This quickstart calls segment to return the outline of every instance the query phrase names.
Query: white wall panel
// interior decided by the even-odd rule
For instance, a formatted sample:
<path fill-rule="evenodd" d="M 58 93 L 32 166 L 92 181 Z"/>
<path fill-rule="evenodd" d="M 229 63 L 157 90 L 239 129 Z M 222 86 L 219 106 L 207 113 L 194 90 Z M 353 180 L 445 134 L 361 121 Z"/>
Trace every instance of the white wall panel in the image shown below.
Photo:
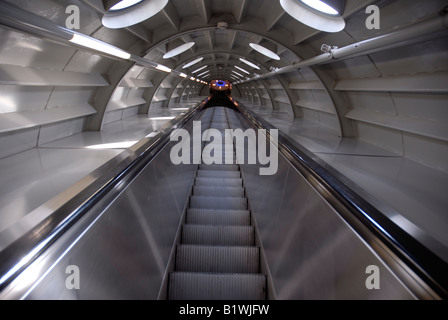
<path fill-rule="evenodd" d="M 4 158 L 27 150 L 36 147 L 37 143 L 38 136 L 39 130 L 38 128 L 31 129 L 13 133 L 14 134 L 0 134 L 0 158 Z"/>
<path fill-rule="evenodd" d="M 360 122 L 355 123 L 359 139 L 385 149 L 398 155 L 404 155 L 403 146 L 402 134 L 398 131 L 377 126 Z"/>
<path fill-rule="evenodd" d="M 403 140 L 405 152 L 405 156 L 417 162 L 436 169 L 441 170 L 448 173 L 448 144 L 445 142 L 435 140 L 411 134 L 403 134 Z"/>
<path fill-rule="evenodd" d="M 80 118 L 78 119 L 70 120 L 59 123 L 48 125 L 42 126 L 40 129 L 38 145 L 40 146 L 53 141 L 71 136 L 82 132 L 84 127 L 85 122 L 85 118 Z"/>
<path fill-rule="evenodd" d="M 20 86 L 0 85 L 0 113 L 8 113 L 25 111 L 38 110 L 43 110 L 46 106 L 51 93 L 52 87 L 36 87 Z"/>

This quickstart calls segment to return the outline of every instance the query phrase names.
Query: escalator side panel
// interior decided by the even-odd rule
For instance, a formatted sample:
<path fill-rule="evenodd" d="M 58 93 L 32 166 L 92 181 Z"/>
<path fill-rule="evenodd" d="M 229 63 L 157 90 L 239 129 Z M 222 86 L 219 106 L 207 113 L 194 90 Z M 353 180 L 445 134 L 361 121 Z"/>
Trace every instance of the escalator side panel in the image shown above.
<path fill-rule="evenodd" d="M 37 270 L 32 276 L 41 275 L 40 279 L 19 278 L 16 285 L 9 291 L 13 293 L 7 298 L 16 299 L 20 298 L 31 299 L 79 299 L 83 300 L 98 299 L 157 299 L 178 229 L 198 166 L 194 165 L 174 166 L 170 160 L 170 151 L 176 142 L 170 142 L 145 168 L 129 185 L 123 187 L 122 193 L 110 203 L 106 200 L 95 207 L 96 208 L 67 232 L 36 262 Z M 75 266 L 79 269 L 80 289 L 67 288 L 66 282 L 70 280 L 71 274 L 67 272 L 69 266 Z M 17 288 L 26 283 L 37 280 L 25 296 Z M 190 130 L 191 122 L 185 129 Z"/>
<path fill-rule="evenodd" d="M 353 230 L 314 188 L 283 156 L 279 155 L 278 173 L 271 176 L 259 176 L 259 165 L 240 165 L 252 212 L 257 222 L 258 229 L 264 248 L 277 299 L 312 299 L 368 299 L 411 299 L 415 298 L 405 286 L 398 280 L 365 242 Z M 380 289 L 369 289 L 368 285 L 370 273 L 366 273 L 368 266 L 378 266 L 379 273 Z"/>

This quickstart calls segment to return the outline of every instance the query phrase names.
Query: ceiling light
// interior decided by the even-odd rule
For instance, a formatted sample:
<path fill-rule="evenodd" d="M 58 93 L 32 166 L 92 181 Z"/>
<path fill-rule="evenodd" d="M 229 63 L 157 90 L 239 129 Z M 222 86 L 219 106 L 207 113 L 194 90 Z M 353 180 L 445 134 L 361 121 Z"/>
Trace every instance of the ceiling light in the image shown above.
<path fill-rule="evenodd" d="M 345 27 L 345 22 L 341 15 L 344 11 L 345 7 L 345 0 L 279 0 L 282 7 L 291 17 L 304 24 L 315 29 L 326 32 L 341 32 Z"/>
<path fill-rule="evenodd" d="M 247 74 L 250 74 L 250 72 L 249 72 L 244 69 L 237 66 L 235 66 L 235 68 Z"/>
<path fill-rule="evenodd" d="M 239 76 L 244 78 L 245 77 L 241 74 L 233 70 L 232 71 L 233 73 Z"/>
<path fill-rule="evenodd" d="M 132 55 L 116 47 L 96 39 L 79 33 L 75 33 L 70 41 L 71 42 L 87 48 L 95 50 L 104 53 L 120 58 L 125 59 L 130 59 L 131 56 Z"/>
<path fill-rule="evenodd" d="M 198 63 L 204 59 L 205 58 L 201 57 L 199 58 L 194 60 L 184 66 L 183 69 L 189 68 L 190 67 Z"/>
<path fill-rule="evenodd" d="M 157 65 L 156 69 L 164 72 L 171 73 L 172 71 L 173 70 L 163 65 L 159 65 L 161 64 Z"/>
<path fill-rule="evenodd" d="M 170 51 L 163 56 L 163 59 L 169 59 L 179 55 L 193 47 L 195 44 L 194 42 L 191 42 L 184 44 Z"/>
<path fill-rule="evenodd" d="M 262 54 L 274 60 L 280 60 L 280 58 L 277 54 L 266 48 L 260 45 L 254 43 L 250 43 L 250 45 L 253 49 Z"/>
<path fill-rule="evenodd" d="M 114 6 L 102 17 L 102 23 L 106 28 L 115 29 L 124 28 L 132 26 L 149 19 L 157 14 L 165 8 L 169 1 L 170 0 L 161 0 L 139 1 L 124 0 Z"/>
<path fill-rule="evenodd" d="M 203 75 L 208 75 L 209 72 L 210 74 L 210 70 L 207 71 L 198 75 L 198 77 L 205 76 Z"/>
<path fill-rule="evenodd" d="M 188 76 L 186 74 L 182 73 L 180 73 L 179 76 L 183 78 L 186 78 Z"/>
<path fill-rule="evenodd" d="M 109 11 L 117 11 L 125 9 L 133 6 L 143 1 L 144 0 L 123 0 L 121 1 L 110 8 Z"/>
<path fill-rule="evenodd" d="M 194 74 L 198 72 L 203 70 L 209 66 L 206 66 L 208 65 L 204 66 L 192 72 Z"/>
<path fill-rule="evenodd" d="M 256 65 L 249 61 L 242 58 L 239 59 L 239 60 L 244 63 L 258 70 L 260 70 L 260 68 Z"/>
<path fill-rule="evenodd" d="M 337 11 L 332 7 L 326 3 L 322 1 L 318 0 L 301 0 L 302 2 L 316 10 L 321 12 L 324 13 L 332 15 L 337 15 L 340 13 Z"/>

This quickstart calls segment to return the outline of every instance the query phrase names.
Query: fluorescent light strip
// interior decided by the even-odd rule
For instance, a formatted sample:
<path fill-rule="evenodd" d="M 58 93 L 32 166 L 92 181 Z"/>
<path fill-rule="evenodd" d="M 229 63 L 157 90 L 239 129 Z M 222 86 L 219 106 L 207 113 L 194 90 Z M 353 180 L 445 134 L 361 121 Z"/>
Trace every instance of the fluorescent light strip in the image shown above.
<path fill-rule="evenodd" d="M 250 75 L 250 72 L 249 72 L 242 68 L 237 66 L 235 66 L 235 68 L 245 73 Z"/>
<path fill-rule="evenodd" d="M 164 72 L 171 73 L 172 71 L 173 70 L 163 65 L 161 65 L 159 64 L 156 68 L 156 69 Z"/>
<path fill-rule="evenodd" d="M 251 62 L 247 60 L 243 59 L 245 58 L 240 58 L 239 60 L 244 63 L 258 70 L 260 70 L 260 67 L 259 67 Z"/>
<path fill-rule="evenodd" d="M 194 74 L 198 72 L 203 70 L 209 66 L 206 66 L 208 65 L 204 66 L 192 72 L 192 74 Z"/>
<path fill-rule="evenodd" d="M 190 67 L 198 63 L 204 59 L 205 58 L 201 57 L 197 59 L 192 61 L 184 66 L 183 69 L 189 68 Z"/>
<path fill-rule="evenodd" d="M 241 74 L 233 70 L 232 71 L 233 73 L 239 76 L 244 78 L 245 77 Z"/>
<path fill-rule="evenodd" d="M 70 39 L 70 42 L 74 43 L 81 46 L 101 52 L 110 55 L 123 59 L 128 60 L 131 58 L 131 54 L 114 46 L 111 45 L 96 39 L 79 33 L 74 33 L 72 39 Z"/>
<path fill-rule="evenodd" d="M 209 71 L 211 70 L 209 70 L 197 76 L 200 77 L 206 75 L 211 72 Z"/>

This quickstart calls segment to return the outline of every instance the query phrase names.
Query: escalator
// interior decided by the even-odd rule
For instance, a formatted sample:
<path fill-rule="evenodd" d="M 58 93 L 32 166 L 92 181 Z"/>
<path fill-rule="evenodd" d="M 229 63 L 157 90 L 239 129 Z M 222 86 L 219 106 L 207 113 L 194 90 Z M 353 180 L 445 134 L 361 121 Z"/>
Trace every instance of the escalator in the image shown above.
<path fill-rule="evenodd" d="M 8 232 L 0 234 L 0 299 L 79 299 L 216 300 L 381 299 L 442 299 L 447 297 L 446 261 L 390 221 L 387 216 L 353 191 L 331 171 L 318 164 L 310 154 L 281 134 L 277 146 L 271 145 L 270 150 L 279 152 L 278 173 L 262 177 L 259 170 L 264 164 L 245 164 L 246 153 L 240 154 L 237 145 L 226 129 L 266 129 L 265 143 L 269 144 L 268 136 L 273 127 L 240 104 L 235 104 L 224 96 L 218 95 L 208 99 L 170 122 L 32 213 Z M 177 128 L 194 133 L 194 122 L 202 123 L 201 134 L 212 128 L 224 138 L 220 141 L 206 135 L 201 142 L 202 162 L 174 165 L 170 154 L 177 142 L 172 139 Z M 380 289 L 372 289 L 367 283 L 371 266 L 379 272 Z M 78 276 L 79 286 L 69 285 Z M 220 157 L 222 161 L 210 163 Z"/>
<path fill-rule="evenodd" d="M 182 227 L 181 244 L 177 246 L 176 254 L 175 271 L 170 274 L 168 295 L 170 300 L 262 300 L 266 298 L 266 275 L 260 274 L 260 248 L 255 245 L 255 231 L 250 212 L 239 165 L 211 165 L 201 164 L 198 170 L 188 208 L 185 223 Z M 229 120 L 229 113 L 236 120 L 235 112 L 224 107 L 215 107 L 213 111 L 210 127 L 219 130 L 225 136 L 225 129 L 230 129 Z M 233 137 L 226 137 L 223 146 L 219 146 L 221 150 L 234 150 L 230 157 L 235 164 L 236 155 Z M 214 150 L 213 146 L 216 142 L 212 141 L 207 145 Z M 222 154 L 223 164 L 228 154 Z"/>

